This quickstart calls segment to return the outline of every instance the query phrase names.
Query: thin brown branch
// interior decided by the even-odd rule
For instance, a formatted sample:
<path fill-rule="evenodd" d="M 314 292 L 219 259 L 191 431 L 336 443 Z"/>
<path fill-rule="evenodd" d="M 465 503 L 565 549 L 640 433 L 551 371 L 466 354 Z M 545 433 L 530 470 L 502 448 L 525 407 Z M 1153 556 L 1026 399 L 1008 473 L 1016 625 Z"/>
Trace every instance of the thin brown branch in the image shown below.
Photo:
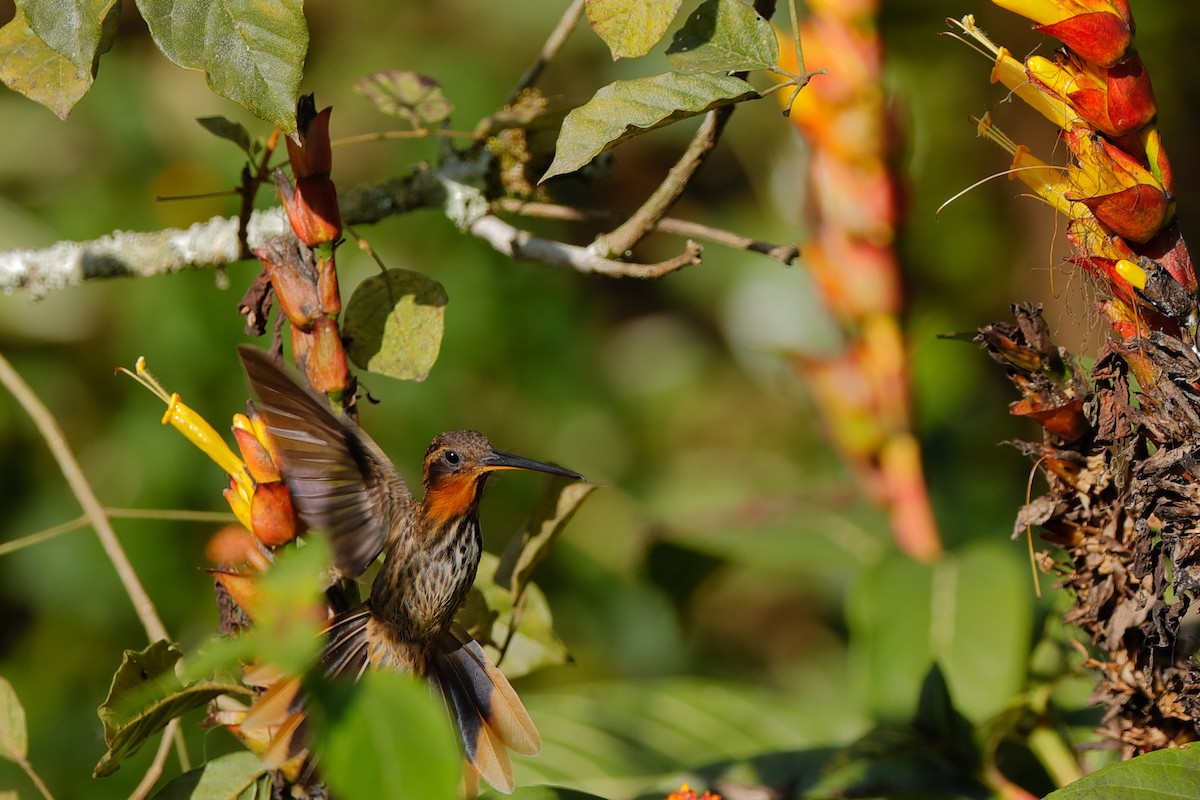
<path fill-rule="evenodd" d="M 535 84 L 547 65 L 557 54 L 584 14 L 584 0 L 573 0 L 544 44 L 538 56 L 522 75 L 508 97 L 505 105 L 511 105 L 516 102 L 522 92 Z"/>
<path fill-rule="evenodd" d="M 598 255 L 586 248 L 540 238 L 492 215 L 485 215 L 470 225 L 469 232 L 487 242 L 496 250 L 515 259 L 533 261 L 549 265 L 569 268 L 581 273 L 605 275 L 611 277 L 658 278 L 684 267 L 701 264 L 702 247 L 689 240 L 684 253 L 672 259 L 652 264 L 639 264 L 613 260 Z"/>
<path fill-rule="evenodd" d="M 128 800 L 141 800 L 148 796 L 162 774 L 164 766 L 179 726 L 179 717 L 170 719 L 164 729 L 163 734 L 153 760 L 137 786 L 131 794 Z"/>
<path fill-rule="evenodd" d="M 761 253 L 790 265 L 799 255 L 799 247 L 794 244 L 774 244 L 742 236 L 735 233 L 694 222 L 670 217 L 664 217 L 655 224 L 653 230 L 664 233 L 703 240 L 738 249 Z M 629 219 L 630 214 L 616 210 L 581 208 L 546 203 L 526 202 L 514 199 L 502 199 L 493 203 L 494 208 L 501 211 L 536 218 L 582 222 L 586 221 L 615 225 Z"/>
<path fill-rule="evenodd" d="M 701 126 L 676 164 L 670 170 L 667 176 L 640 208 L 615 230 L 597 237 L 593 245 L 596 251 L 610 257 L 626 254 L 658 224 L 684 191 L 694 175 L 718 143 L 720 136 L 732 113 L 734 106 L 725 106 L 707 113 Z"/>
<path fill-rule="evenodd" d="M 420 139 L 432 137 L 451 138 L 473 140 L 477 137 L 474 132 L 444 129 L 416 128 L 415 129 L 372 132 L 347 136 L 332 140 L 330 146 L 337 147 L 385 141 Z"/>
<path fill-rule="evenodd" d="M 167 632 L 112 528 L 109 519 L 73 455 L 55 418 L 5 357 L 0 353 L 0 383 L 5 386 L 29 415 L 51 451 L 114 567 L 151 642 L 168 639 Z"/>
<path fill-rule="evenodd" d="M 54 800 L 53 796 L 50 792 L 48 788 L 27 758 L 17 753 L 7 754 L 14 759 L 34 785 L 45 800 Z"/>

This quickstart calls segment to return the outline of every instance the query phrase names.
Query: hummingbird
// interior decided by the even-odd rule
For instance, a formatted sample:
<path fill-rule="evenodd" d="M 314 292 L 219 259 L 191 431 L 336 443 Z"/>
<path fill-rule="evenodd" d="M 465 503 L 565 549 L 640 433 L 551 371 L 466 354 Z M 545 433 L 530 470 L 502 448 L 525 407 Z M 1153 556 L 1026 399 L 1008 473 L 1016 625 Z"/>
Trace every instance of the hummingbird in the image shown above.
<path fill-rule="evenodd" d="M 482 432 L 455 430 L 436 436 L 425 453 L 421 480 L 423 496 L 418 500 L 382 449 L 348 417 L 333 411 L 327 399 L 301 384 L 262 349 L 243 344 L 237 349 L 267 429 L 280 457 L 280 470 L 300 519 L 310 528 L 328 534 L 334 571 L 345 580 L 360 577 L 382 552 L 385 558 L 365 602 L 336 614 L 324 630 L 320 661 L 327 675 L 360 678 L 367 669 L 385 669 L 422 674 L 444 698 L 472 772 L 500 791 L 513 791 L 509 751 L 532 756 L 540 750 L 540 736 L 512 686 L 475 640 L 454 619 L 474 583 L 482 549 L 478 509 L 486 481 L 494 471 L 531 470 L 581 480 L 583 476 L 561 467 L 495 450 Z M 301 701 L 289 700 L 290 722 L 282 727 L 295 733 L 302 722 Z M 295 754 L 298 745 L 289 742 L 285 749 Z"/>

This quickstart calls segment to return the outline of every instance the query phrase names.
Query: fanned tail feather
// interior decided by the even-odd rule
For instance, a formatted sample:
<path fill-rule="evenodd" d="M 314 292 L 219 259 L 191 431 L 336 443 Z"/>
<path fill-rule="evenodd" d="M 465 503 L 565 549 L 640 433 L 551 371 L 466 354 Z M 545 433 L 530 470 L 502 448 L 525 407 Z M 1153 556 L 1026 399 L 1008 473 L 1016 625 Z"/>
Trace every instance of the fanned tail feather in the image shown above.
<path fill-rule="evenodd" d="M 523 755 L 535 755 L 540 749 L 540 738 L 528 713 L 506 678 L 492 663 L 480 645 L 457 627 L 441 636 L 428 665 L 428 677 L 443 695 L 460 736 L 467 759 L 478 774 L 497 790 L 508 793 L 514 788 L 507 749 Z"/>
<path fill-rule="evenodd" d="M 459 735 L 469 769 L 465 776 L 468 787 L 479 777 L 499 791 L 510 794 L 514 787 L 508 749 L 522 755 L 537 755 L 541 740 L 532 720 L 503 673 L 492 662 L 481 646 L 457 625 L 440 637 L 425 664 L 416 664 L 442 696 Z M 299 679 L 265 673 L 259 685 L 266 685 L 245 716 L 242 727 L 270 730 L 270 739 L 262 760 L 273 769 L 305 753 L 305 700 Z M 334 617 L 323 631 L 325 642 L 320 659 L 328 676 L 345 676 L 357 681 L 370 666 L 398 668 L 413 666 L 406 654 L 372 645 L 371 627 L 376 624 L 366 602 Z"/>

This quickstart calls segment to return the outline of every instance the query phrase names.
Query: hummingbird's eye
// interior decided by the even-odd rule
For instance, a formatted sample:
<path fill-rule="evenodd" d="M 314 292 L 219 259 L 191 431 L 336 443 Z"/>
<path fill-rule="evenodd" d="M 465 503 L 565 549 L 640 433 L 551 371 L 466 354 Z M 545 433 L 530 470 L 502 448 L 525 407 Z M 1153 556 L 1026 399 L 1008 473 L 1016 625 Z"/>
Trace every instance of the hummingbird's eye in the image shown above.
<path fill-rule="evenodd" d="M 459 465 L 461 461 L 461 456 L 455 451 L 449 450 L 444 453 L 443 458 L 448 465 L 455 467 Z"/>

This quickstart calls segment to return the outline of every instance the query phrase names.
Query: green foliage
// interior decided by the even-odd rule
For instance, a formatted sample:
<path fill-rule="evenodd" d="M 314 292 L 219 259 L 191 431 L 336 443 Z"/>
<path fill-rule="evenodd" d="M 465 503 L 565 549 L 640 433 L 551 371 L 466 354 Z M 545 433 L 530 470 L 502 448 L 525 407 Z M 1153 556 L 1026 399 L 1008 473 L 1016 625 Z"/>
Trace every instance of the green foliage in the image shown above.
<path fill-rule="evenodd" d="M 212 91 L 238 103 L 260 118 L 289 133 L 296 129 L 295 108 L 308 40 L 308 33 L 300 0 L 247 0 L 235 3 L 178 3 L 173 0 L 138 0 L 138 6 L 156 44 L 172 62 L 186 69 L 203 71 Z"/>
<path fill-rule="evenodd" d="M 580 169 L 598 155 L 635 136 L 714 109 L 758 97 L 758 92 L 744 80 L 728 75 L 712 73 L 685 74 L 664 73 L 626 81 L 616 81 L 599 89 L 587 103 L 572 110 L 565 119 L 559 136 L 554 159 L 540 181 Z"/>
<path fill-rule="evenodd" d="M 778 43 L 772 26 L 741 0 L 707 0 L 689 16 L 684 26 L 675 36 L 666 54 L 675 68 L 685 72 L 701 72 L 765 70 L 777 65 L 779 58 Z"/>
<path fill-rule="evenodd" d="M 184 68 L 204 71 L 211 90 L 241 104 L 256 115 L 289 133 L 295 129 L 294 110 L 308 38 L 301 3 L 294 0 L 248 0 L 236 3 L 176 3 L 169 0 L 139 0 L 138 6 L 158 47 L 171 61 Z M 22 0 L 15 17 L 0 32 L 0 81 L 65 118 L 91 87 L 100 56 L 111 48 L 121 4 L 115 0 Z"/>
<path fill-rule="evenodd" d="M 367 98 L 383 113 L 407 120 L 416 129 L 440 123 L 449 118 L 454 108 L 453 104 L 446 98 L 438 82 L 430 77 L 409 71 L 394 70 L 373 73 L 357 81 L 353 89 Z"/>
<path fill-rule="evenodd" d="M 18 5 L 25 17 L 32 32 L 51 49 L 68 60 L 79 73 L 94 73 L 96 58 L 108 49 L 114 32 L 120 7 L 118 0 L 22 0 Z"/>
<path fill-rule="evenodd" d="M 270 781 L 265 778 L 265 770 L 259 757 L 248 751 L 229 754 L 208 760 L 201 766 L 180 775 L 169 781 L 153 796 L 153 800 L 267 800 L 272 796 Z"/>
<path fill-rule="evenodd" d="M 445 711 L 428 687 L 410 676 L 389 672 L 370 671 L 358 684 L 335 683 L 322 686 L 314 692 L 314 712 L 323 773 L 338 796 L 351 800 L 372 800 L 383 796 L 402 800 L 450 800 L 457 798 L 460 779 L 460 754 Z"/>
<path fill-rule="evenodd" d="M 25 711 L 10 682 L 0 677 L 0 757 L 13 761 L 21 761 L 28 756 L 28 747 Z"/>
<path fill-rule="evenodd" d="M 250 158 L 254 158 L 255 150 L 251 135 L 244 125 L 221 116 L 199 117 L 196 121 L 206 130 L 219 138 L 230 141 L 237 145 Z"/>
<path fill-rule="evenodd" d="M 590 26 L 611 50 L 613 59 L 645 56 L 665 34 L 680 8 L 681 0 L 585 0 L 585 9 Z"/>
<path fill-rule="evenodd" d="M 0 28 L 0 79 L 10 88 L 47 107 L 63 120 L 90 87 L 93 79 L 92 71 L 79 71 L 68 58 L 48 46 L 34 33 L 22 11 L 18 9 L 13 19 Z"/>
<path fill-rule="evenodd" d="M 976 723 L 1000 711 L 1023 684 L 1029 651 L 1032 591 L 1027 575 L 1011 552 L 997 545 L 983 542 L 970 545 L 929 567 L 894 556 L 863 572 L 850 598 L 848 611 L 860 680 L 873 708 L 886 717 L 910 713 L 911 700 L 931 661 L 940 663 L 964 713 Z"/>
<path fill-rule="evenodd" d="M 219 695 L 233 692 L 249 693 L 239 682 L 227 679 L 198 681 L 185 684 L 177 678 L 174 669 L 183 654 L 172 645 L 160 640 L 141 651 L 127 650 L 119 667 L 113 678 L 109 694 L 98 709 L 108 750 L 96 765 L 94 772 L 96 777 L 109 776 L 120 768 L 121 763 L 137 752 L 149 737 L 158 732 L 171 720 L 191 710 L 202 707 Z"/>
<path fill-rule="evenodd" d="M 404 380 L 424 380 L 438 357 L 443 334 L 445 309 L 448 299 L 444 288 L 436 281 L 420 273 L 399 269 L 391 269 L 383 274 L 364 280 L 353 293 L 345 308 L 343 328 L 348 354 L 356 365 L 371 372 Z"/>
<path fill-rule="evenodd" d="M 1045 800 L 1178 800 L 1194 797 L 1200 782 L 1200 747 L 1190 744 L 1183 747 L 1149 752 L 1127 761 L 1106 767 L 1046 796 Z"/>

